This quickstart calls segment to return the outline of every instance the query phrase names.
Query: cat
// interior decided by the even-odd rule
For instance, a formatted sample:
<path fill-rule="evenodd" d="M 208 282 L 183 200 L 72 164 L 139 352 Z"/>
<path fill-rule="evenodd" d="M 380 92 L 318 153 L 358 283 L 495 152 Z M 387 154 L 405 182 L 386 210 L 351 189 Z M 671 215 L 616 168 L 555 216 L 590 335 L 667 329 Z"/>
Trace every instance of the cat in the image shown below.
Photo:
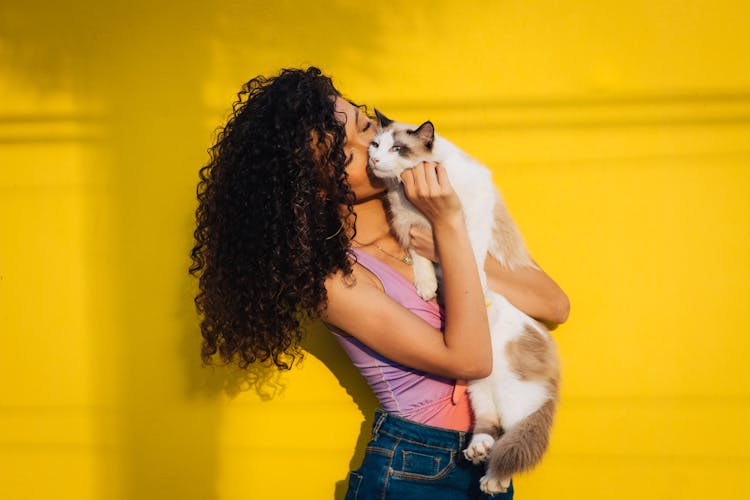
<path fill-rule="evenodd" d="M 412 225 L 430 228 L 429 221 L 405 197 L 400 179 L 400 173 L 424 161 L 437 162 L 444 166 L 452 186 L 462 204 L 469 236 L 488 304 L 488 315 L 493 347 L 493 372 L 484 379 L 469 381 L 468 391 L 475 418 L 472 439 L 463 454 L 474 463 L 488 462 L 486 474 L 480 479 L 480 489 L 489 494 L 507 491 L 512 474 L 530 469 L 538 463 L 546 450 L 558 396 L 559 364 L 555 344 L 545 326 L 516 308 L 502 296 L 487 288 L 483 265 L 488 252 L 502 264 L 510 269 L 521 267 L 539 268 L 531 258 L 520 233 L 511 218 L 498 191 L 493 185 L 490 171 L 446 139 L 436 134 L 433 123 L 427 120 L 418 127 L 390 120 L 376 109 L 378 132 L 369 145 L 370 170 L 386 183 L 393 232 L 412 257 L 416 291 L 425 301 L 435 297 L 439 285 L 434 264 L 411 249 L 409 232 Z"/>

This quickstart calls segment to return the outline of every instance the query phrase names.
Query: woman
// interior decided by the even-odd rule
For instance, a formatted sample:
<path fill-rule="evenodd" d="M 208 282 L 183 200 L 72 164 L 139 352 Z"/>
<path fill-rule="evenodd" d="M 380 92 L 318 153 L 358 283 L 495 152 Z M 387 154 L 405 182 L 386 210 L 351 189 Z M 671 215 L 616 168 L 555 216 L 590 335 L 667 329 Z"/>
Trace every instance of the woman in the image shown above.
<path fill-rule="evenodd" d="M 273 78 L 256 77 L 243 87 L 230 119 L 211 150 L 210 164 L 201 168 L 192 273 L 201 277 L 196 306 L 202 314 L 203 360 L 207 364 L 216 353 L 224 361 L 246 367 L 252 362 L 272 360 L 280 369 L 289 369 L 299 352 L 302 320 L 312 317 L 323 319 L 371 383 L 384 408 L 377 413 L 371 442 L 361 468 L 351 473 L 347 498 L 380 498 L 386 491 L 391 498 L 480 498 L 478 484 L 483 468 L 460 459 L 471 424 L 471 410 L 459 380 L 483 377 L 491 371 L 491 347 L 486 311 L 477 269 L 466 234 L 461 207 L 441 165 L 424 163 L 402 175 L 407 196 L 432 222 L 434 235 L 413 232 L 413 244 L 421 253 L 442 263 L 445 306 L 414 299 L 413 278 L 405 251 L 389 232 L 383 184 L 369 174 L 367 147 L 375 132 L 372 122 L 361 109 L 344 99 L 317 67 L 304 70 L 285 70 Z M 533 270 L 509 271 L 492 259 L 487 259 L 488 284 L 526 313 L 549 324 L 563 323 L 567 315 L 567 297 L 545 273 Z M 512 487 L 497 498 L 512 498 Z"/>

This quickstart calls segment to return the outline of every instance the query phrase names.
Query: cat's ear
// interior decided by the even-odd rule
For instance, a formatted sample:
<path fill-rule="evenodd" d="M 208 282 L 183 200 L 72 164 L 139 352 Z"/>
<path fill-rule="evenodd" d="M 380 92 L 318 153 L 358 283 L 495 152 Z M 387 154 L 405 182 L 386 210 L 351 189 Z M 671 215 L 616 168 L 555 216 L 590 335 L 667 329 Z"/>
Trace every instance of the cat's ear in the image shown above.
<path fill-rule="evenodd" d="M 386 116 L 381 113 L 376 109 L 374 109 L 380 127 L 386 127 L 393 123 L 393 120 L 388 119 Z"/>
<path fill-rule="evenodd" d="M 434 141 L 434 137 L 435 131 L 434 126 L 431 121 L 427 121 L 420 125 L 417 129 L 410 133 L 418 137 L 425 145 L 429 149 L 431 149 Z"/>

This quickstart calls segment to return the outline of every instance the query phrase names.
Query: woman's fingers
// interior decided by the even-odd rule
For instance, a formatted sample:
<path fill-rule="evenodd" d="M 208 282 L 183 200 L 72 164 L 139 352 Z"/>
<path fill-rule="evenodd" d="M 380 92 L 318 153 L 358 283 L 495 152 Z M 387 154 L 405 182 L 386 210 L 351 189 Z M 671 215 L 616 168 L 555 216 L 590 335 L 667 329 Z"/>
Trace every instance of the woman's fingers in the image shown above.
<path fill-rule="evenodd" d="M 423 197 L 428 197 L 431 193 L 425 166 L 426 162 L 422 162 L 412 169 L 414 171 L 415 183 L 416 191 L 419 196 Z"/>
<path fill-rule="evenodd" d="M 447 195 L 451 193 L 451 188 L 445 168 L 440 163 L 423 161 L 412 168 L 403 171 L 401 177 L 407 197 L 411 198 L 418 197 L 424 199 Z"/>
<path fill-rule="evenodd" d="M 409 195 L 413 194 L 425 198 L 442 193 L 441 184 L 438 179 L 436 168 L 438 164 L 434 162 L 422 162 L 414 167 L 406 170 L 402 172 L 401 177 L 406 191 Z"/>
<path fill-rule="evenodd" d="M 433 195 L 437 194 L 441 192 L 441 187 L 439 183 L 436 171 L 438 164 L 431 162 L 424 162 L 423 164 L 425 168 L 426 179 L 428 186 L 430 194 Z"/>
<path fill-rule="evenodd" d="M 405 194 L 410 198 L 414 195 L 414 174 L 413 169 L 407 169 L 402 172 L 400 176 L 404 187 Z"/>
<path fill-rule="evenodd" d="M 436 172 L 437 182 L 441 188 L 442 192 L 446 193 L 452 188 L 446 170 L 441 164 L 436 164 Z"/>
<path fill-rule="evenodd" d="M 414 167 L 406 170 L 401 175 L 405 196 L 413 204 L 433 223 L 447 216 L 451 216 L 461 210 L 460 201 L 449 182 L 445 169 L 436 162 L 422 162 Z"/>

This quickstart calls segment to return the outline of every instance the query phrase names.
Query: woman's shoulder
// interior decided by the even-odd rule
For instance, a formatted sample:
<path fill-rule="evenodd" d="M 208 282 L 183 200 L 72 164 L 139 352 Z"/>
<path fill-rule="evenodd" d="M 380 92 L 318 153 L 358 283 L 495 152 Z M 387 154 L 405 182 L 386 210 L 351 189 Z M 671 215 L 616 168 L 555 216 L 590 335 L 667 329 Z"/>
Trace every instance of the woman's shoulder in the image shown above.
<path fill-rule="evenodd" d="M 382 314 L 387 314 L 389 298 L 377 277 L 363 265 L 352 261 L 352 272 L 348 274 L 340 270 L 328 276 L 324 283 L 327 297 L 325 309 L 321 312 L 321 319 L 326 323 L 349 332 L 346 324 L 353 319 L 371 315 L 375 312 L 372 308 L 378 308 Z"/>
<path fill-rule="evenodd" d="M 362 286 L 375 289 L 385 293 L 382 283 L 375 274 L 363 265 L 352 259 L 352 273 L 348 275 L 343 270 L 339 270 L 326 278 L 324 285 L 329 293 L 331 288 L 349 289 Z"/>

